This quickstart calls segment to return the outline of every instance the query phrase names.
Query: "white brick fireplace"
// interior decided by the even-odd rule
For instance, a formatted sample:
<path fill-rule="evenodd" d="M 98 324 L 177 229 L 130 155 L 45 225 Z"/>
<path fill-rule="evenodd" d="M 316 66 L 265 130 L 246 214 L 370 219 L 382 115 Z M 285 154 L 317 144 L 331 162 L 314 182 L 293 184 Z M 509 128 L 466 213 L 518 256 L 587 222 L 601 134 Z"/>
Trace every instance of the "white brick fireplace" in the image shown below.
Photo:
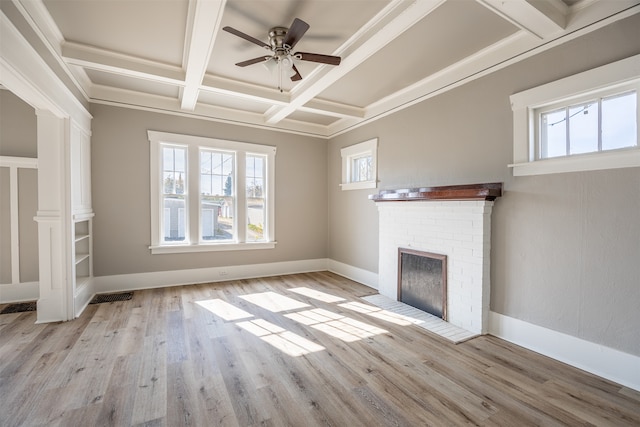
<path fill-rule="evenodd" d="M 387 191 L 370 197 L 376 202 L 379 212 L 379 294 L 398 300 L 398 248 L 405 248 L 447 255 L 447 322 L 476 334 L 486 334 L 488 327 L 490 288 L 491 213 L 495 197 L 501 196 L 501 184 L 480 184 L 482 185 L 423 188 L 419 189 Z"/>

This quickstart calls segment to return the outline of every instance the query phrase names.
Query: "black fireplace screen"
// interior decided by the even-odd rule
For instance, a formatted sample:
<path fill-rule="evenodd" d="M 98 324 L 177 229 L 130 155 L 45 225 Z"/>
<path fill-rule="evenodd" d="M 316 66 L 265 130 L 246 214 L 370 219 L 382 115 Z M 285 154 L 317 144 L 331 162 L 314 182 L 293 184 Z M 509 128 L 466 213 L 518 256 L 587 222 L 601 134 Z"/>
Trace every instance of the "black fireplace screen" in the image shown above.
<path fill-rule="evenodd" d="M 398 300 L 419 309 L 446 320 L 446 255 L 436 254 L 408 249 L 399 248 L 398 279 Z"/>

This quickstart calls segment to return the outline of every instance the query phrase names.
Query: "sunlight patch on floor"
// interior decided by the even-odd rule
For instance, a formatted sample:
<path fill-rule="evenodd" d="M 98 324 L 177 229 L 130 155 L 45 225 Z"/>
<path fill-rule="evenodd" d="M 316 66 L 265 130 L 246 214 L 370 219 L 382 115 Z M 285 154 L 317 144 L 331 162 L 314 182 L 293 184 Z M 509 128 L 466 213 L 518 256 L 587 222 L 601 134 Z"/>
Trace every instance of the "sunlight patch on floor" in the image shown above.
<path fill-rule="evenodd" d="M 196 304 L 206 309 L 215 315 L 227 321 L 231 321 L 247 319 L 255 316 L 221 299 L 208 299 L 210 300 L 196 301 Z"/>
<path fill-rule="evenodd" d="M 352 342 L 377 335 L 387 333 L 388 331 L 360 321 L 323 309 L 315 309 L 299 312 L 291 313 L 284 316 L 346 342 Z"/>
<path fill-rule="evenodd" d="M 299 309 L 309 307 L 309 305 L 300 301 L 288 297 L 272 291 L 265 292 L 245 295 L 239 297 L 253 304 L 275 313 L 279 312 Z"/>
<path fill-rule="evenodd" d="M 419 324 L 420 320 L 403 315 L 384 310 L 378 307 L 356 302 L 347 302 L 349 303 L 339 304 L 339 307 L 346 308 L 361 313 L 392 323 L 402 326 L 407 326 L 413 324 Z"/>
<path fill-rule="evenodd" d="M 297 288 L 292 288 L 288 290 L 299 294 L 305 296 L 324 302 L 331 303 L 345 301 L 345 299 L 331 294 L 305 287 L 299 287 Z"/>
<path fill-rule="evenodd" d="M 238 322 L 237 325 L 243 329 L 262 339 L 264 341 L 288 355 L 295 357 L 314 352 L 325 350 L 325 348 L 290 331 L 262 319 L 257 319 L 248 321 Z"/>

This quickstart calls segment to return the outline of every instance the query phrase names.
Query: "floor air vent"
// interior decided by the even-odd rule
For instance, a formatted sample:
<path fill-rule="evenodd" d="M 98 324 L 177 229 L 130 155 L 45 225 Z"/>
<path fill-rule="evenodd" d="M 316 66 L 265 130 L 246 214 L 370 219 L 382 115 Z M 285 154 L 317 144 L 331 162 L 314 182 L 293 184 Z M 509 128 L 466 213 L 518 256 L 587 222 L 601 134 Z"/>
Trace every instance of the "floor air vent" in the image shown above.
<path fill-rule="evenodd" d="M 133 292 L 125 292 L 121 293 L 104 294 L 96 295 L 90 303 L 91 304 L 97 304 L 110 302 L 125 301 L 132 299 L 133 295 Z"/>
<path fill-rule="evenodd" d="M 23 312 L 36 311 L 36 301 L 30 301 L 32 302 L 16 303 L 10 304 L 0 311 L 0 314 L 7 314 Z"/>

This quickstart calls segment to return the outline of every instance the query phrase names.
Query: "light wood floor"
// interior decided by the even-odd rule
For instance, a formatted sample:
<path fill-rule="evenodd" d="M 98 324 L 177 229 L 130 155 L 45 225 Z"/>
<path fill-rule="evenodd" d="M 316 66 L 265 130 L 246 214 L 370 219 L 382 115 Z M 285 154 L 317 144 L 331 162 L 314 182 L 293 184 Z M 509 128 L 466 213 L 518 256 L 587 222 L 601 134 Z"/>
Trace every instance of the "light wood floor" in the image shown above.
<path fill-rule="evenodd" d="M 446 426 L 469 425 L 496 426 L 558 425 L 640 425 L 640 394 L 488 335 L 455 345 L 372 307 L 359 298 L 375 291 L 330 273 L 315 273 L 222 283 L 137 291 L 131 301 L 90 305 L 79 319 L 66 323 L 35 325 L 35 312 L 0 315 L 0 426 L 99 426 L 103 425 L 196 426 L 387 426 Z"/>

